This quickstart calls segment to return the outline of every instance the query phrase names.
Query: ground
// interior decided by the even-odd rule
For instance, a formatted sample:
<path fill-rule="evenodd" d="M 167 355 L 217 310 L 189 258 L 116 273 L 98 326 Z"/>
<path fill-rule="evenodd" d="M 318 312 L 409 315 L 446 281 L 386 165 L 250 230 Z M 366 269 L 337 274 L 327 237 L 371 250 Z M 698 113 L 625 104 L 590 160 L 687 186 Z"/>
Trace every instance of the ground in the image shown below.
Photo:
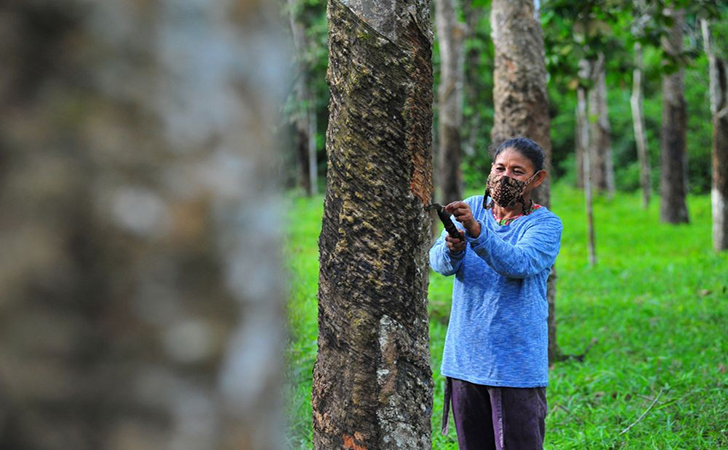
<path fill-rule="evenodd" d="M 702 195 L 687 198 L 692 224 L 675 226 L 659 223 L 659 198 L 655 197 L 649 210 L 642 210 L 640 194 L 617 194 L 612 201 L 597 197 L 595 211 L 598 266 L 588 267 L 586 228 L 583 194 L 562 184 L 553 186 L 552 209 L 564 222 L 562 249 L 557 261 L 558 279 L 557 303 L 558 343 L 565 354 L 581 354 L 593 342 L 583 362 L 572 360 L 558 363 L 550 370 L 546 449 L 597 448 L 658 449 L 683 448 L 728 448 L 728 337 L 728 252 L 718 255 L 712 251 L 710 198 Z M 289 309 L 290 337 L 287 355 L 286 413 L 289 421 L 288 442 L 290 449 L 311 448 L 311 373 L 316 354 L 318 254 L 317 240 L 321 224 L 323 197 L 301 198 L 291 194 L 288 201 L 286 255 L 289 267 Z M 435 384 L 435 405 L 432 417 L 434 449 L 457 449 L 454 426 L 447 436 L 440 436 L 443 383 L 439 369 L 450 304 L 452 279 L 431 272 L 429 289 L 430 347 Z"/>

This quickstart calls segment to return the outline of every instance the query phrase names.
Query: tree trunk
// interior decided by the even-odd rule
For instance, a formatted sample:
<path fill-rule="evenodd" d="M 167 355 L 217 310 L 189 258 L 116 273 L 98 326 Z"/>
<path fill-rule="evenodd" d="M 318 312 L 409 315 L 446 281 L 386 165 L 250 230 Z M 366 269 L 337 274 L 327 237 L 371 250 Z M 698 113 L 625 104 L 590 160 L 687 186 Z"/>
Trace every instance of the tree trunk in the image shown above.
<path fill-rule="evenodd" d="M 594 67 L 594 63 L 586 59 L 580 59 L 578 76 L 582 81 L 577 90 L 577 141 L 582 148 L 581 157 L 584 193 L 587 217 L 588 253 L 590 267 L 596 266 L 596 259 L 595 230 L 593 216 L 593 163 L 592 165 L 593 146 L 591 143 L 590 128 L 588 115 L 589 105 L 589 90 L 585 87 L 584 83 L 592 79 Z"/>
<path fill-rule="evenodd" d="M 464 97 L 467 105 L 476 105 L 478 101 L 478 80 L 481 75 L 479 71 L 479 62 L 481 55 L 481 51 L 476 47 L 472 47 L 469 52 L 465 52 L 464 83 Z M 481 132 L 482 120 L 481 108 L 473 107 L 471 116 L 465 119 L 467 139 L 465 141 L 463 147 L 463 154 L 470 156 L 475 155 L 478 138 Z M 477 30 L 479 22 L 484 13 L 483 8 L 479 6 L 473 6 L 471 2 L 462 2 L 462 7 L 466 22 L 466 40 L 477 38 Z"/>
<path fill-rule="evenodd" d="M 284 318 L 278 259 L 279 228 L 260 222 L 261 207 L 278 211 L 270 131 L 288 80 L 270 73 L 285 73 L 278 23 L 268 20 L 276 14 L 268 5 L 234 10 L 217 3 L 170 5 L 142 1 L 121 9 L 116 2 L 37 1 L 4 3 L 0 10 L 3 33 L 0 49 L 4 61 L 0 87 L 0 172 L 0 238 L 3 250 L 0 257 L 0 449 L 261 449 L 282 448 L 280 409 L 275 399 L 280 391 Z M 248 68 L 247 42 L 262 42 L 257 64 Z M 218 58 L 199 58 L 209 48 L 226 49 Z"/>
<path fill-rule="evenodd" d="M 584 155 L 587 150 L 588 152 L 588 142 L 583 142 L 582 137 L 584 134 L 583 128 L 588 126 L 588 117 L 586 117 L 587 106 L 586 105 L 586 98 L 583 100 L 585 105 L 579 104 L 580 98 L 577 93 L 577 104 L 575 108 L 575 170 L 576 178 L 575 183 L 577 188 L 583 189 L 585 185 L 584 182 L 585 178 L 584 173 Z"/>
<path fill-rule="evenodd" d="M 455 0 L 436 0 L 436 22 L 441 58 L 441 79 L 438 91 L 439 123 L 440 190 L 442 203 L 446 204 L 463 198 L 461 165 L 462 151 L 461 131 L 463 120 L 462 110 L 464 79 L 464 53 L 463 44 L 466 31 L 465 24 L 458 21 L 455 6 Z"/>
<path fill-rule="evenodd" d="M 713 246 L 716 252 L 728 250 L 728 65 L 713 45 L 708 21 L 703 19 L 702 26 L 705 50 L 709 58 L 711 111 L 713 115 L 712 186 Z"/>
<path fill-rule="evenodd" d="M 546 166 L 550 168 L 551 160 L 550 122 L 546 85 L 545 52 L 540 22 L 536 18 L 533 0 L 494 0 L 491 7 L 491 17 L 492 37 L 495 49 L 494 94 L 494 126 L 492 132 L 492 142 L 497 145 L 512 137 L 521 136 L 529 138 L 540 144 L 546 153 Z M 553 268 L 548 281 L 549 323 L 549 361 L 555 361 L 558 351 L 556 337 L 555 304 L 556 272 Z M 550 207 L 550 182 L 548 178 L 534 194 L 534 202 Z"/>
<path fill-rule="evenodd" d="M 589 91 L 589 113 L 591 125 L 591 130 L 590 134 L 592 151 L 592 175 L 595 188 L 602 192 L 606 192 L 610 198 L 614 196 L 614 173 L 611 148 L 611 128 L 608 115 L 606 76 L 606 63 L 603 53 L 600 52 L 597 59 L 593 64 L 591 73 L 594 86 Z"/>
<path fill-rule="evenodd" d="M 317 191 L 316 134 L 315 100 L 312 95 L 309 86 L 310 80 L 308 68 L 304 57 L 308 48 L 308 41 L 305 31 L 305 26 L 297 12 L 298 0 L 287 0 L 290 13 L 290 22 L 294 47 L 296 54 L 296 61 L 297 77 L 295 86 L 296 100 L 296 106 L 293 119 L 295 124 L 295 136 L 294 143 L 299 164 L 299 176 L 302 188 L 308 196 L 315 195 Z"/>
<path fill-rule="evenodd" d="M 673 74 L 662 76 L 663 108 L 661 138 L 661 183 L 660 187 L 661 199 L 661 221 L 674 224 L 690 222 L 686 203 L 687 187 L 687 161 L 686 142 L 687 120 L 686 104 L 684 96 L 684 71 L 681 66 L 678 71 Z M 683 45 L 682 28 L 684 21 L 684 10 L 670 10 L 676 20 L 669 33 L 669 38 L 663 38 L 662 46 L 665 52 L 675 58 L 682 52 Z"/>
<path fill-rule="evenodd" d="M 431 200 L 432 42 L 428 4 L 393 0 L 387 9 L 364 2 L 328 1 L 330 114 L 327 142 L 329 164 L 322 230 L 319 241 L 320 258 L 318 354 L 314 369 L 312 401 L 315 449 L 352 448 L 431 448 L 432 379 L 428 345 L 427 287 L 430 216 L 422 208 Z"/>
<path fill-rule="evenodd" d="M 645 209 L 649 207 L 651 192 L 651 172 L 643 110 L 643 87 L 642 89 L 643 66 L 642 49 L 641 44 L 636 43 L 634 48 L 635 54 L 635 67 L 633 71 L 633 87 L 630 101 L 631 105 L 635 138 L 640 168 L 640 182 L 642 190 L 642 204 Z"/>
<path fill-rule="evenodd" d="M 585 198 L 587 217 L 588 249 L 589 263 L 591 267 L 595 267 L 597 259 L 596 257 L 595 230 L 593 216 L 593 199 L 592 188 L 593 190 L 591 155 L 590 146 L 587 145 L 583 154 L 583 164 L 584 182 Z M 587 112 L 587 106 L 588 90 L 580 86 L 577 91 L 577 103 L 578 111 L 577 115 L 581 118 L 580 123 L 582 124 L 579 129 L 580 133 L 580 141 L 588 143 L 590 139 L 589 133 L 590 129 L 586 118 Z"/>

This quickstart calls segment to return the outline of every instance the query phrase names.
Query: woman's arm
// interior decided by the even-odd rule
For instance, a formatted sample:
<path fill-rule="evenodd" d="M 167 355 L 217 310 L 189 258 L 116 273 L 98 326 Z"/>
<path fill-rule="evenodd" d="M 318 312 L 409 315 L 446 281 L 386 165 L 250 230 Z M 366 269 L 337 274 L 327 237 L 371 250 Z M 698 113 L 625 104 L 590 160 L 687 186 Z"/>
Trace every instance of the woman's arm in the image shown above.
<path fill-rule="evenodd" d="M 560 241 L 563 227 L 558 217 L 552 216 L 529 227 L 516 245 L 509 244 L 480 224 L 481 233 L 475 239 L 466 234 L 466 239 L 471 249 L 497 272 L 502 275 L 509 278 L 526 278 L 537 274 L 553 265 L 560 248 Z"/>

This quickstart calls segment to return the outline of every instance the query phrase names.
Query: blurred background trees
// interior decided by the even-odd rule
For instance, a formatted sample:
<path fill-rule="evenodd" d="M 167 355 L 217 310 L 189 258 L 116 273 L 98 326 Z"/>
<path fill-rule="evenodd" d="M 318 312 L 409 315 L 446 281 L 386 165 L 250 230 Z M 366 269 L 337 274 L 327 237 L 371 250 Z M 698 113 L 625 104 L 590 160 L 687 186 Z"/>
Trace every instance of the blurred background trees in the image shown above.
<path fill-rule="evenodd" d="M 728 25 L 726 5 L 717 1 L 651 0 L 632 2 L 613 0 L 548 0 L 539 2 L 545 42 L 553 161 L 553 179 L 581 186 L 583 177 L 577 135 L 577 91 L 581 85 L 596 98 L 585 116 L 591 125 L 591 138 L 593 181 L 598 192 L 643 190 L 647 202 L 649 193 L 658 191 L 662 174 L 661 161 L 663 97 L 662 78 L 683 71 L 686 114 L 685 132 L 686 176 L 687 193 L 706 194 L 711 191 L 713 132 L 710 104 L 708 55 L 704 51 L 700 20 L 710 18 L 714 49 L 728 47 Z M 453 4 L 455 21 L 465 30 L 463 42 L 463 66 L 462 123 L 459 134 L 462 150 L 460 169 L 465 189 L 481 189 L 490 167 L 489 148 L 493 123 L 493 69 L 494 55 L 489 19 L 491 0 L 443 1 L 443 6 Z M 306 53 L 311 69 L 311 83 L 318 122 L 317 141 L 319 175 L 325 175 L 324 135 L 327 125 L 326 110 L 329 98 L 324 85 L 326 61 L 325 0 L 295 0 L 305 16 L 305 25 L 311 44 Z M 684 8 L 683 47 L 677 56 L 667 53 L 660 43 L 674 24 L 667 7 Z M 435 103 L 434 151 L 436 161 L 450 137 L 442 136 L 444 123 L 454 118 L 441 119 L 447 106 L 440 100 Z M 442 55 L 443 37 L 437 35 L 434 55 L 436 92 L 449 76 Z M 597 65 L 602 54 L 599 74 L 589 71 L 579 78 L 579 60 Z M 296 168 L 290 165 L 286 170 L 288 186 L 297 185 Z M 643 117 L 633 116 L 633 102 L 641 98 Z M 292 94 L 289 98 L 289 112 L 296 101 Z M 644 145 L 643 158 L 637 151 Z M 672 185 L 680 185 L 680 180 L 673 180 Z M 639 84 L 634 86 L 636 72 Z M 635 125 L 642 130 L 635 134 Z"/>

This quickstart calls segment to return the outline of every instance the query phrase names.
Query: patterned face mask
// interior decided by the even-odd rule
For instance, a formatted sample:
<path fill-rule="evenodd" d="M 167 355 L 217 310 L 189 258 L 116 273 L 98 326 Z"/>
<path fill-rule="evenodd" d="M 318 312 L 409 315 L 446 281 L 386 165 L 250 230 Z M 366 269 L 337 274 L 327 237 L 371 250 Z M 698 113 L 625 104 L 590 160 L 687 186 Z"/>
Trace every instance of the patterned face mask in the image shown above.
<path fill-rule="evenodd" d="M 523 197 L 524 190 L 536 176 L 536 173 L 526 181 L 521 181 L 505 175 L 496 175 L 491 173 L 488 178 L 484 198 L 484 208 L 488 209 L 492 208 L 494 202 L 502 207 L 508 208 L 512 208 L 518 203 L 525 205 L 525 200 Z M 488 204 L 486 204 L 489 195 L 493 201 Z"/>

